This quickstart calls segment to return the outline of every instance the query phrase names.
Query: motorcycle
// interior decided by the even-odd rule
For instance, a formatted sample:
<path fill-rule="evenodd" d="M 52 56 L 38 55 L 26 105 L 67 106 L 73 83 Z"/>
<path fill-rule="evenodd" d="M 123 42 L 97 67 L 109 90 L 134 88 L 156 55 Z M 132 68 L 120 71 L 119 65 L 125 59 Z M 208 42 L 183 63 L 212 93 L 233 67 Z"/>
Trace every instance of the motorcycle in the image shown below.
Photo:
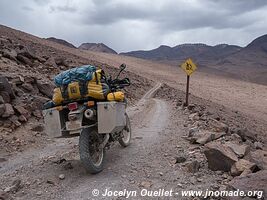
<path fill-rule="evenodd" d="M 126 147 L 130 144 L 131 138 L 131 127 L 129 118 L 126 112 L 127 102 L 125 98 L 123 102 L 113 101 L 99 101 L 95 100 L 81 101 L 75 101 L 63 106 L 59 106 L 43 110 L 45 125 L 45 130 L 49 136 L 61 138 L 79 136 L 79 149 L 80 159 L 84 166 L 92 175 L 100 172 L 103 170 L 103 165 L 105 158 L 105 151 L 110 147 L 113 142 L 118 141 L 122 147 Z M 129 78 L 119 79 L 121 72 L 126 68 L 126 64 L 121 64 L 119 73 L 114 80 L 110 75 L 105 81 L 112 93 L 119 91 L 131 84 Z"/>

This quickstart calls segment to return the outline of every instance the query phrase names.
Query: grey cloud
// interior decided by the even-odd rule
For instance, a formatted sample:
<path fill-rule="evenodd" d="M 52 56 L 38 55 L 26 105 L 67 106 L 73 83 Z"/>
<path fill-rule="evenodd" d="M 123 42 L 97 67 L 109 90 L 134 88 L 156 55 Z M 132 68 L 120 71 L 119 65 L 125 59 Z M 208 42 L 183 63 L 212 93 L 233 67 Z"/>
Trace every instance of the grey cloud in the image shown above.
<path fill-rule="evenodd" d="M 50 12 L 59 12 L 57 11 L 62 12 L 71 12 L 72 13 L 77 11 L 78 10 L 74 7 L 68 6 L 69 5 L 65 5 L 63 6 L 50 6 Z"/>
<path fill-rule="evenodd" d="M 267 1 L 263 0 L 156 0 L 59 0 L 55 1 L 49 0 L 0 0 L 0 23 L 34 34 L 41 37 L 48 37 L 53 36 L 73 42 L 77 46 L 84 42 L 101 42 L 105 43 L 117 51 L 126 51 L 138 49 L 146 49 L 153 48 L 165 43 L 170 46 L 174 46 L 180 43 L 193 42 L 204 42 L 208 44 L 224 43 L 228 43 L 240 45 L 245 45 L 256 37 L 267 33 L 267 17 L 265 14 L 267 10 Z"/>

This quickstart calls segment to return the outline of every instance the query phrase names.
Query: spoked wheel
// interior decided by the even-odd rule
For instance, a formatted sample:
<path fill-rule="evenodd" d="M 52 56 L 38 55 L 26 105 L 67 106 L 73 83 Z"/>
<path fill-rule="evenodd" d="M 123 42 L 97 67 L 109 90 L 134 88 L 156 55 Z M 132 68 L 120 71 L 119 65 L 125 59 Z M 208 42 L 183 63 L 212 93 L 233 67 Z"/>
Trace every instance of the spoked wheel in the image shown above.
<path fill-rule="evenodd" d="M 122 130 L 121 135 L 118 141 L 119 141 L 120 145 L 124 147 L 126 147 L 130 144 L 131 138 L 131 133 L 132 135 L 130 121 L 128 116 L 126 112 L 126 127 Z"/>
<path fill-rule="evenodd" d="M 101 172 L 103 169 L 103 163 L 105 155 L 105 151 L 104 148 L 100 148 L 100 145 L 102 141 L 101 139 L 101 135 L 96 132 L 98 131 L 94 128 L 86 128 L 88 129 L 83 129 L 80 135 L 79 142 L 79 146 L 80 158 L 83 164 L 89 173 L 94 174 Z"/>

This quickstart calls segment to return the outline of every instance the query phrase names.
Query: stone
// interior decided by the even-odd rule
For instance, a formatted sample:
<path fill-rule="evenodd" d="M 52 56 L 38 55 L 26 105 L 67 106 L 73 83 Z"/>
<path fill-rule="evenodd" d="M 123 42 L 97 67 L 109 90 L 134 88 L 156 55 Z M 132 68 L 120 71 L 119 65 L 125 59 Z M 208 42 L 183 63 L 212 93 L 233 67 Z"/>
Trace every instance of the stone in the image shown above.
<path fill-rule="evenodd" d="M 211 142 L 205 145 L 206 149 L 205 148 L 204 153 L 208 161 L 208 166 L 211 170 L 215 171 L 219 170 L 224 171 L 226 172 L 231 170 L 232 165 L 237 161 L 238 161 L 238 158 L 232 150 L 227 146 L 215 141 L 216 142 Z"/>
<path fill-rule="evenodd" d="M 32 66 L 33 64 L 33 62 L 28 58 L 22 55 L 18 55 L 17 58 L 19 61 L 26 65 Z"/>
<path fill-rule="evenodd" d="M 4 114 L 6 109 L 5 104 L 0 104 L 0 117 Z"/>
<path fill-rule="evenodd" d="M 21 123 L 19 121 L 17 116 L 15 115 L 12 116 L 8 119 L 17 127 L 21 126 Z"/>
<path fill-rule="evenodd" d="M 214 119 L 210 119 L 208 123 L 209 123 L 210 127 L 216 132 L 227 132 L 229 128 L 228 125 L 225 124 L 219 121 Z"/>
<path fill-rule="evenodd" d="M 6 192 L 2 191 L 0 191 L 0 200 L 8 200 L 8 194 Z"/>
<path fill-rule="evenodd" d="M 60 180 L 64 180 L 65 179 L 65 175 L 64 174 L 60 174 L 59 177 Z"/>
<path fill-rule="evenodd" d="M 255 150 L 257 151 L 253 151 L 249 152 L 249 153 L 246 158 L 247 159 L 252 162 L 256 164 L 259 168 L 263 170 L 267 170 L 267 151 L 259 150 Z"/>
<path fill-rule="evenodd" d="M 4 104 L 5 102 L 2 96 L 0 94 L 0 104 Z"/>
<path fill-rule="evenodd" d="M 192 137 L 193 135 L 199 131 L 199 129 L 195 127 L 194 128 L 190 128 L 189 131 L 188 137 Z"/>
<path fill-rule="evenodd" d="M 193 110 L 196 106 L 194 104 L 190 104 L 187 106 L 188 110 Z"/>
<path fill-rule="evenodd" d="M 142 187 L 146 188 L 150 188 L 152 185 L 152 183 L 148 181 L 142 181 L 140 185 Z"/>
<path fill-rule="evenodd" d="M 18 179 L 14 181 L 13 182 L 11 186 L 4 189 L 4 192 L 13 193 L 17 192 L 21 187 L 21 181 L 22 180 Z"/>
<path fill-rule="evenodd" d="M 28 59 L 37 59 L 35 54 L 34 53 L 30 48 L 24 46 L 22 47 L 18 50 L 18 55 L 26 57 Z"/>
<path fill-rule="evenodd" d="M 68 170 L 73 169 L 73 165 L 69 162 L 65 164 L 64 164 L 63 168 L 66 170 Z"/>
<path fill-rule="evenodd" d="M 248 170 L 252 172 L 257 168 L 256 164 L 244 159 L 241 159 L 235 163 L 234 164 L 231 168 L 231 175 L 234 176 L 238 176 L 246 170 Z"/>
<path fill-rule="evenodd" d="M 267 170 L 262 170 L 255 173 L 248 174 L 247 176 L 237 177 L 236 177 L 229 182 L 227 188 L 229 190 L 236 190 L 243 191 L 246 193 L 249 191 L 258 191 L 256 195 L 257 199 L 262 199 L 264 195 L 266 198 L 267 192 Z"/>
<path fill-rule="evenodd" d="M 30 92 L 34 92 L 35 89 L 34 88 L 31 84 L 27 83 L 23 83 L 21 86 L 22 89 L 24 89 L 24 91 Z"/>
<path fill-rule="evenodd" d="M 21 115 L 22 115 L 28 119 L 30 118 L 31 114 L 21 105 L 17 105 L 13 107 L 15 108 L 14 109 Z"/>
<path fill-rule="evenodd" d="M 39 110 L 34 110 L 32 113 L 32 115 L 39 119 L 41 119 L 43 117 L 41 111 Z"/>
<path fill-rule="evenodd" d="M 200 165 L 200 163 L 196 160 L 195 160 L 191 162 L 186 165 L 187 169 L 187 171 L 191 173 L 195 173 L 199 171 Z"/>
<path fill-rule="evenodd" d="M 19 75 L 19 76 L 16 77 L 12 79 L 12 82 L 16 85 L 22 85 L 25 81 L 24 77 Z"/>
<path fill-rule="evenodd" d="M 2 52 L 3 57 L 7 58 L 11 60 L 16 61 L 17 53 L 14 49 L 9 49 L 11 50 L 6 49 L 5 48 Z"/>
<path fill-rule="evenodd" d="M 197 136 L 199 136 L 196 141 L 196 143 L 201 144 L 205 144 L 209 142 L 217 139 L 225 135 L 227 133 L 223 132 L 215 132 L 205 131 L 203 132 L 199 132 L 201 133 Z"/>
<path fill-rule="evenodd" d="M 188 120 L 194 121 L 199 120 L 199 114 L 197 113 L 193 113 L 191 114 L 190 114 L 188 118 L 190 119 Z"/>
<path fill-rule="evenodd" d="M 40 124 L 37 125 L 31 128 L 32 131 L 41 132 L 44 130 L 44 126 Z"/>
<path fill-rule="evenodd" d="M 12 87 L 10 83 L 9 83 L 7 78 L 3 76 L 0 75 L 0 85 L 2 85 L 4 89 L 3 91 L 7 92 L 11 99 L 14 99 L 15 97 L 15 95 L 12 89 Z"/>
<path fill-rule="evenodd" d="M 263 147 L 263 143 L 259 142 L 255 141 L 257 142 L 254 142 L 254 145 L 255 149 L 261 149 L 262 151 Z"/>
<path fill-rule="evenodd" d="M 27 122 L 28 121 L 26 117 L 23 115 L 21 115 L 18 117 L 18 121 L 21 122 Z"/>
<path fill-rule="evenodd" d="M 10 103 L 11 101 L 10 94 L 9 96 L 8 92 L 4 91 L 0 91 L 0 95 L 1 95 L 5 103 Z"/>
<path fill-rule="evenodd" d="M 11 104 L 7 103 L 3 105 L 5 105 L 5 113 L 1 116 L 4 118 L 10 117 L 11 116 L 15 114 L 14 110 Z"/>
<path fill-rule="evenodd" d="M 175 159 L 175 161 L 176 159 L 175 164 L 180 163 L 184 163 L 186 160 L 186 158 L 182 156 L 178 156 L 180 157 L 176 157 Z"/>
<path fill-rule="evenodd" d="M 38 79 L 37 84 L 37 88 L 39 89 L 40 93 L 41 93 L 46 96 L 50 98 L 52 98 L 54 88 L 52 84 L 45 82 L 39 81 Z"/>
<path fill-rule="evenodd" d="M 232 142 L 229 141 L 224 144 L 229 147 L 239 158 L 243 158 L 249 151 L 249 146 L 245 144 L 239 144 Z"/>
<path fill-rule="evenodd" d="M 44 64 L 51 67 L 56 68 L 57 68 L 57 65 L 54 58 L 53 57 L 49 57 L 47 61 L 46 59 L 46 62 Z"/>

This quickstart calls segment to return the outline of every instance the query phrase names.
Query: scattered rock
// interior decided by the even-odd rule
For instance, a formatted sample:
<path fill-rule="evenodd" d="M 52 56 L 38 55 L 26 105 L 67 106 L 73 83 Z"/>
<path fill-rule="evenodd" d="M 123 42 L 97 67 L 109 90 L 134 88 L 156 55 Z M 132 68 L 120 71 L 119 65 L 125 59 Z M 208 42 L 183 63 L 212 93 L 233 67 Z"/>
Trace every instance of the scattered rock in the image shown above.
<path fill-rule="evenodd" d="M 246 156 L 246 160 L 247 159 L 252 162 L 256 163 L 256 164 L 259 168 L 263 170 L 267 170 L 267 151 L 259 150 L 255 150 L 257 151 L 253 151 L 249 152 L 250 153 Z"/>
<path fill-rule="evenodd" d="M 193 110 L 196 106 L 194 104 L 190 104 L 187 106 L 188 110 Z"/>
<path fill-rule="evenodd" d="M 226 142 L 225 145 L 229 147 L 239 158 L 243 158 L 249 151 L 249 146 L 245 144 L 242 144 L 242 145 L 232 142 Z"/>
<path fill-rule="evenodd" d="M 6 192 L 2 191 L 0 191 L 0 200 L 8 200 L 8 194 Z"/>
<path fill-rule="evenodd" d="M 35 126 L 31 128 L 32 131 L 41 132 L 44 130 L 44 126 L 41 124 L 37 124 L 39 125 L 35 125 Z"/>
<path fill-rule="evenodd" d="M 66 170 L 74 169 L 73 168 L 73 167 L 71 163 L 69 162 L 67 163 L 62 167 Z"/>
<path fill-rule="evenodd" d="M 5 112 L 6 109 L 5 104 L 0 104 L 0 116 L 2 116 Z"/>
<path fill-rule="evenodd" d="M 189 120 L 194 121 L 199 120 L 199 114 L 197 113 L 193 113 L 188 116 Z"/>
<path fill-rule="evenodd" d="M 17 58 L 19 61 L 26 65 L 32 66 L 33 64 L 33 62 L 28 58 L 22 55 L 18 55 Z"/>
<path fill-rule="evenodd" d="M 16 61 L 17 53 L 14 49 L 9 49 L 11 50 L 6 49 L 5 48 L 2 52 L 3 57 L 7 58 L 11 60 Z"/>
<path fill-rule="evenodd" d="M 19 75 L 19 76 L 16 77 L 12 79 L 12 82 L 16 85 L 22 85 L 25 81 L 24 77 Z"/>
<path fill-rule="evenodd" d="M 2 117 L 5 118 L 9 117 L 15 114 L 14 110 L 11 104 L 7 103 L 3 105 L 5 105 L 5 111 L 3 115 L 2 113 Z"/>
<path fill-rule="evenodd" d="M 186 160 L 186 158 L 182 156 L 177 157 L 174 159 L 176 159 L 175 164 L 180 163 L 184 163 Z"/>
<path fill-rule="evenodd" d="M 253 173 L 256 168 L 256 164 L 244 159 L 241 159 L 235 163 L 234 164 L 231 168 L 231 175 L 234 176 L 238 176 L 243 172 L 246 170 L 252 171 Z"/>
<path fill-rule="evenodd" d="M 47 61 L 46 59 L 46 62 L 44 64 L 48 66 L 53 68 L 57 68 L 57 65 L 54 58 L 53 57 L 49 57 Z"/>
<path fill-rule="evenodd" d="M 5 158 L 0 157 L 0 163 L 3 162 L 7 161 L 7 159 Z"/>
<path fill-rule="evenodd" d="M 2 96 L 0 94 L 0 104 L 4 104 L 5 102 Z"/>
<path fill-rule="evenodd" d="M 12 100 L 13 98 L 14 100 L 15 96 L 10 83 L 8 81 L 6 77 L 0 75 L 0 85 L 2 85 L 2 88 L 3 86 L 5 93 L 6 91 Z"/>
<path fill-rule="evenodd" d="M 193 173 L 194 173 L 198 172 L 200 167 L 200 163 L 197 161 L 195 160 L 191 162 L 186 165 L 188 172 Z"/>
<path fill-rule="evenodd" d="M 60 180 L 64 180 L 65 179 L 65 175 L 64 174 L 60 174 L 59 177 Z"/>
<path fill-rule="evenodd" d="M 262 192 L 258 192 L 258 195 L 260 196 L 255 195 L 258 199 L 262 199 L 267 193 L 267 170 L 262 170 L 256 173 L 253 173 L 243 177 L 237 177 L 230 181 L 227 188 L 230 190 L 237 190 L 244 191 L 245 193 L 249 191 L 263 191 L 263 194 Z"/>
<path fill-rule="evenodd" d="M 17 179 L 18 180 L 13 181 L 12 186 L 8 187 L 4 189 L 4 192 L 10 193 L 14 193 L 18 191 L 21 187 L 21 180 Z"/>
<path fill-rule="evenodd" d="M 36 194 L 37 196 L 41 196 L 42 195 L 42 191 L 38 191 Z"/>
<path fill-rule="evenodd" d="M 37 84 L 37 86 L 40 92 L 41 93 L 50 98 L 52 98 L 53 93 L 53 89 L 54 89 L 53 85 L 49 83 L 40 81 L 38 79 Z"/>
<path fill-rule="evenodd" d="M 152 183 L 148 181 L 142 181 L 140 185 L 142 187 L 146 188 L 150 188 L 152 185 Z"/>
<path fill-rule="evenodd" d="M 28 119 L 29 119 L 31 115 L 30 114 L 24 107 L 20 105 L 16 105 L 15 107 L 14 105 L 15 110 L 21 115 L 27 118 Z"/>
<path fill-rule="evenodd" d="M 208 166 L 211 170 L 215 171 L 219 170 L 224 171 L 230 171 L 233 164 L 237 161 L 238 161 L 238 158 L 232 150 L 228 147 L 218 142 L 212 142 L 205 145 L 206 149 L 205 149 L 204 153 L 208 161 Z"/>
<path fill-rule="evenodd" d="M 257 142 L 254 142 L 254 145 L 255 149 L 261 149 L 262 151 L 263 147 L 263 143 L 259 142 L 255 141 Z"/>
<path fill-rule="evenodd" d="M 208 123 L 209 123 L 210 127 L 212 127 L 212 129 L 216 132 L 227 132 L 229 128 L 227 125 L 217 120 L 211 118 Z"/>
<path fill-rule="evenodd" d="M 21 123 L 19 121 L 17 116 L 15 115 L 12 116 L 8 119 L 17 127 L 21 126 Z"/>
<path fill-rule="evenodd" d="M 196 141 L 196 143 L 201 144 L 205 144 L 209 142 L 217 139 L 225 135 L 227 133 L 223 132 L 217 132 L 203 131 L 205 132 L 201 132 L 196 136 L 198 137 Z"/>
<path fill-rule="evenodd" d="M 23 115 L 21 115 L 18 117 L 18 121 L 21 122 L 27 122 L 28 121 L 26 117 Z"/>

